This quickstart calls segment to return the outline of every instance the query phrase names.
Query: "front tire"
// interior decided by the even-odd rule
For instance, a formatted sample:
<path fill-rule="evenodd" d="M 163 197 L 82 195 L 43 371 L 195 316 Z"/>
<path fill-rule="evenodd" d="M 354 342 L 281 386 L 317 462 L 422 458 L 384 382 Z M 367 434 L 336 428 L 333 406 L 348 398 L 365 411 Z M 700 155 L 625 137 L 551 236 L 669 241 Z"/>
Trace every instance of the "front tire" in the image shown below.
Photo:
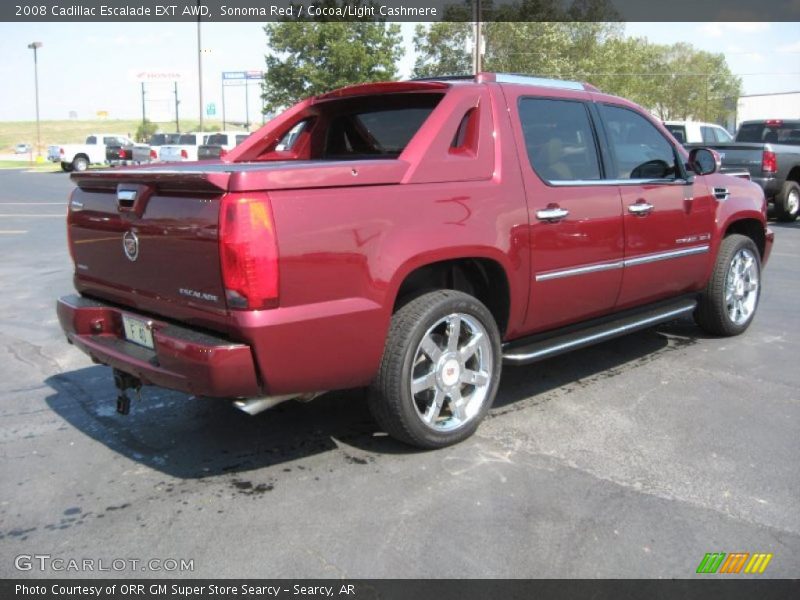
<path fill-rule="evenodd" d="M 723 239 L 711 277 L 695 311 L 695 321 L 706 331 L 712 334 L 722 336 L 732 336 L 741 334 L 748 328 L 754 317 L 760 296 L 761 286 L 761 266 L 760 253 L 752 240 L 744 235 L 734 234 Z"/>
<path fill-rule="evenodd" d="M 70 172 L 73 170 L 72 163 L 62 162 L 60 164 L 62 171 L 66 172 Z"/>
<path fill-rule="evenodd" d="M 419 296 L 401 308 L 393 316 L 379 372 L 370 389 L 369 400 L 370 410 L 380 425 L 394 438 L 411 445 L 427 449 L 440 448 L 460 442 L 473 434 L 493 403 L 500 379 L 501 363 L 501 344 L 499 330 L 491 313 L 479 300 L 465 293 L 449 290 L 440 290 Z"/>
<path fill-rule="evenodd" d="M 780 193 L 776 196 L 774 201 L 776 217 L 778 221 L 787 222 L 792 222 L 796 220 L 800 211 L 800 186 L 796 182 L 786 180 L 783 185 Z"/>

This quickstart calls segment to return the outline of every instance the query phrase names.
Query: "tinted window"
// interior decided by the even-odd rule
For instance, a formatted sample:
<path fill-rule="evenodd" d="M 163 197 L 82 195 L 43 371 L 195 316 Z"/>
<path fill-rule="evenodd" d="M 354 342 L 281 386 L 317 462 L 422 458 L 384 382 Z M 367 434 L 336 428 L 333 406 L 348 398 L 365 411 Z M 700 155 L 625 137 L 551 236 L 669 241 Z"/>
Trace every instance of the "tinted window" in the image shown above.
<path fill-rule="evenodd" d="M 339 116 L 332 121 L 328 134 L 328 142 L 326 146 L 326 156 L 333 157 L 356 155 L 376 155 L 395 156 L 399 155 L 433 110 L 433 107 L 415 107 L 365 112 Z"/>
<path fill-rule="evenodd" d="M 196 136 L 189 134 L 184 134 L 179 137 L 178 144 L 185 145 L 196 145 Z"/>
<path fill-rule="evenodd" d="M 665 126 L 675 138 L 679 143 L 683 144 L 687 142 L 685 127 L 678 125 L 665 125 Z"/>
<path fill-rule="evenodd" d="M 224 145 L 228 144 L 228 138 L 227 134 L 213 134 L 209 135 L 205 143 L 209 145 Z"/>
<path fill-rule="evenodd" d="M 176 144 L 180 138 L 180 134 L 172 134 L 158 133 L 151 136 L 149 143 L 152 146 L 158 146 L 170 144 Z"/>
<path fill-rule="evenodd" d="M 800 122 L 782 122 L 768 124 L 765 122 L 743 124 L 739 130 L 736 137 L 736 141 L 745 142 L 768 143 L 780 143 L 785 144 L 800 145 Z"/>
<path fill-rule="evenodd" d="M 97 138 L 94 136 L 88 136 L 85 143 L 88 145 L 95 144 L 97 143 Z"/>
<path fill-rule="evenodd" d="M 633 111 L 628 109 L 606 105 L 599 105 L 615 160 L 617 172 L 613 176 L 619 179 L 657 179 L 674 178 L 676 171 L 676 161 L 673 147 L 650 121 Z"/>
<path fill-rule="evenodd" d="M 243 142 L 250 135 L 248 134 L 237 134 L 235 139 L 237 145 Z"/>
<path fill-rule="evenodd" d="M 586 107 L 581 102 L 530 98 L 522 98 L 519 105 L 520 119 L 529 161 L 538 175 L 547 181 L 599 180 L 600 176 L 599 161 L 594 136 Z"/>

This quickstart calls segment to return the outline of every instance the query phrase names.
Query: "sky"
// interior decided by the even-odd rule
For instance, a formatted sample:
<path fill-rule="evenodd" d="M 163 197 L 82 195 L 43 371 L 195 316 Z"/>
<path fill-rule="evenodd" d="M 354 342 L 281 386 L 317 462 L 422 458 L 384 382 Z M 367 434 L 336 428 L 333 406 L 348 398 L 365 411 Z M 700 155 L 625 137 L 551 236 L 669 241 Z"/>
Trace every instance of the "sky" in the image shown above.
<path fill-rule="evenodd" d="M 26 47 L 33 41 L 42 42 L 43 47 L 38 51 L 41 119 L 67 119 L 72 111 L 81 119 L 95 118 L 98 111 L 105 111 L 109 118 L 141 118 L 140 86 L 132 76 L 137 70 L 180 71 L 183 77 L 179 85 L 181 119 L 196 122 L 199 114 L 197 66 L 197 25 L 190 23 L 0 23 L 0 106 L 0 121 L 35 120 L 33 52 Z M 745 95 L 800 90 L 800 23 L 626 23 L 626 35 L 644 37 L 655 43 L 689 42 L 700 49 L 724 53 L 731 70 L 742 78 Z M 221 72 L 226 71 L 259 70 L 263 69 L 266 40 L 261 23 L 203 23 L 202 28 L 204 105 L 215 104 L 217 119 L 221 113 Z M 167 120 L 173 116 L 171 84 L 147 84 L 147 113 L 154 120 Z M 227 120 L 245 121 L 245 88 L 226 88 L 225 96 Z M 413 67 L 413 23 L 403 23 L 402 30 L 406 52 L 399 65 L 400 77 L 408 77 Z M 258 123 L 259 92 L 257 84 L 249 88 L 250 120 Z"/>

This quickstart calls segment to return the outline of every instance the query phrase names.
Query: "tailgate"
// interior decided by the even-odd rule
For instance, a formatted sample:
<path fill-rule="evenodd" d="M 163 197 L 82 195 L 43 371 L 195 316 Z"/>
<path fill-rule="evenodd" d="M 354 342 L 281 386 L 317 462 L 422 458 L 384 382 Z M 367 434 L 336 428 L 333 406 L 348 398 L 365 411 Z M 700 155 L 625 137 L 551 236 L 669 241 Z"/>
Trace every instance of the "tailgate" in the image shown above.
<path fill-rule="evenodd" d="M 764 144 L 738 144 L 719 145 L 710 146 L 720 154 L 722 161 L 722 171 L 747 170 L 753 174 L 757 175 L 761 173 L 762 157 L 764 148 Z"/>
<path fill-rule="evenodd" d="M 133 169 L 126 171 L 83 173 L 74 177 L 79 186 L 71 197 L 68 218 L 69 239 L 75 262 L 77 287 L 112 300 L 132 297 L 146 299 L 149 306 L 157 306 L 157 312 L 170 316 L 170 305 L 216 312 L 224 311 L 226 307 L 221 273 L 218 240 L 219 201 L 225 192 L 228 174 L 178 173 L 174 172 L 146 173 Z"/>
<path fill-rule="evenodd" d="M 162 146 L 159 152 L 159 159 L 164 162 L 177 161 L 182 161 L 181 152 L 184 146 Z"/>

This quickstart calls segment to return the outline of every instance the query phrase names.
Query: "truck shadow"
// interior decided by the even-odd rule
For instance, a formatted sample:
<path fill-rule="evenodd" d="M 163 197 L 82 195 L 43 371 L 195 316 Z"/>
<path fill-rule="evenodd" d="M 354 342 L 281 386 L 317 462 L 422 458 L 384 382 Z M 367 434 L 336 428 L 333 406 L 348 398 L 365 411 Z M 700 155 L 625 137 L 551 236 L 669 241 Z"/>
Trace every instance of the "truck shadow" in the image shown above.
<path fill-rule="evenodd" d="M 417 451 L 387 437 L 371 419 L 364 390 L 332 392 L 306 404 L 290 401 L 254 417 L 241 413 L 226 401 L 192 397 L 158 388 L 144 388 L 141 401 L 133 400 L 130 416 L 120 416 L 115 411 L 115 392 L 109 367 L 93 366 L 49 377 L 46 382 L 54 391 L 46 400 L 50 408 L 78 430 L 117 453 L 170 476 L 182 479 L 197 479 L 273 467 L 324 453 L 341 452 L 348 462 L 365 463 L 380 454 L 409 454 Z M 557 400 L 558 396 L 549 392 L 566 388 L 571 392 L 586 387 L 591 383 L 616 376 L 624 370 L 656 360 L 663 352 L 693 344 L 700 338 L 700 331 L 689 322 L 675 322 L 650 331 L 642 332 L 526 367 L 506 368 L 492 413 L 502 419 L 502 413 Z"/>

